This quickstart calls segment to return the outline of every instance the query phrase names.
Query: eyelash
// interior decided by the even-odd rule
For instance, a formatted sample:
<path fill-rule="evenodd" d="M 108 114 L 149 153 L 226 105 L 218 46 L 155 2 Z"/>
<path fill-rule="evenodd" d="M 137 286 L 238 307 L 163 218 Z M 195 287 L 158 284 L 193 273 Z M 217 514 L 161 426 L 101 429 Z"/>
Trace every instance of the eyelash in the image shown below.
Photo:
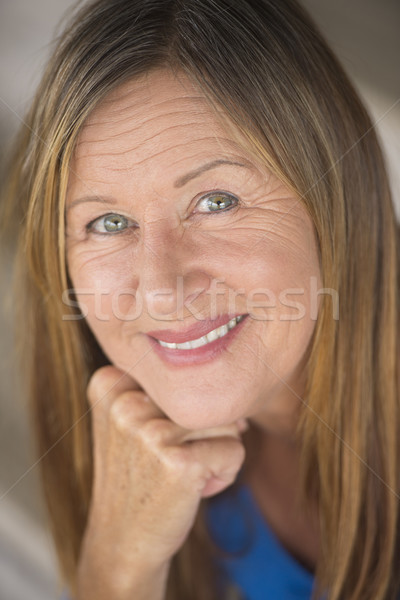
<path fill-rule="evenodd" d="M 119 235 L 124 233 L 129 230 L 132 225 L 128 225 L 134 223 L 127 217 L 118 213 L 107 213 L 89 222 L 86 226 L 87 233 L 94 233 L 98 235 Z M 225 213 L 237 207 L 240 201 L 237 197 L 229 192 L 225 192 L 220 190 L 217 190 L 201 196 L 196 204 L 196 208 L 201 202 L 208 201 L 214 197 L 219 197 L 233 201 L 232 205 L 222 209 L 223 210 L 218 210 L 206 212 L 195 211 L 196 215 L 200 214 Z M 127 226 L 120 230 L 117 230 L 113 232 L 109 231 L 96 231 L 95 226 L 98 223 L 110 217 L 118 217 L 119 221 L 126 220 Z"/>

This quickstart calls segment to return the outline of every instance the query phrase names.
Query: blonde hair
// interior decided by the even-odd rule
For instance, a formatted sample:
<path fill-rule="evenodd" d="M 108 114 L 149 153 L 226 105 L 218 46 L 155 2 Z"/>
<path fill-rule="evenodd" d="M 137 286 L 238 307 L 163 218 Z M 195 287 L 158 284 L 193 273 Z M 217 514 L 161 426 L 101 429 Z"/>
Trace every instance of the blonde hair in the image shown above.
<path fill-rule="evenodd" d="M 9 189 L 9 205 L 22 219 L 19 238 L 19 320 L 24 341 L 24 361 L 41 464 L 43 485 L 63 577 L 74 592 L 78 559 L 90 504 L 92 473 L 92 435 L 85 388 L 93 371 L 106 361 L 85 321 L 62 320 L 68 309 L 62 301 L 63 290 L 71 287 L 65 266 L 63 212 L 69 162 L 79 130 L 98 101 L 122 82 L 163 66 L 186 73 L 247 140 L 250 149 L 299 195 L 313 219 L 319 246 L 323 286 L 339 291 L 340 319 L 334 320 L 329 302 L 322 301 L 307 363 L 307 386 L 298 431 L 301 448 L 302 501 L 318 501 L 322 539 L 321 555 L 317 563 L 315 597 L 329 589 L 329 599 L 392 600 L 400 589 L 400 543 L 399 522 L 400 436 L 398 316 L 399 312 L 399 237 L 382 156 L 371 121 L 343 71 L 305 12 L 292 0 L 98 0 L 82 7 L 61 37 L 45 73 L 17 145 Z M 210 546 L 201 510 L 190 536 L 173 561 L 168 590 L 169 600 L 209 600 L 217 595 L 211 577 Z"/>

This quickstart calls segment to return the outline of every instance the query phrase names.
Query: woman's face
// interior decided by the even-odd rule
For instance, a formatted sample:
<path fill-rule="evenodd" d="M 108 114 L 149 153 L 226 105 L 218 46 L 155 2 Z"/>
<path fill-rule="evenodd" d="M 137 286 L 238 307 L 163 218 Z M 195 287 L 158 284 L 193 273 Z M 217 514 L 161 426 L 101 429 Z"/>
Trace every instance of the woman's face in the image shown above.
<path fill-rule="evenodd" d="M 134 378 L 165 413 L 178 424 L 189 429 L 212 427 L 248 416 L 272 429 L 292 420 L 302 390 L 304 357 L 316 323 L 315 301 L 310 290 L 320 286 L 318 255 L 312 223 L 302 203 L 279 179 L 256 163 L 227 131 L 200 93 L 183 75 L 178 78 L 166 70 L 159 70 L 119 88 L 98 105 L 87 121 L 79 137 L 71 167 L 67 198 L 67 257 L 69 273 L 83 313 L 98 342 L 111 362 Z M 240 315 L 248 315 L 232 329 L 217 329 L 215 341 L 205 335 Z M 199 348 L 167 348 L 158 342 L 181 343 L 201 338 Z"/>

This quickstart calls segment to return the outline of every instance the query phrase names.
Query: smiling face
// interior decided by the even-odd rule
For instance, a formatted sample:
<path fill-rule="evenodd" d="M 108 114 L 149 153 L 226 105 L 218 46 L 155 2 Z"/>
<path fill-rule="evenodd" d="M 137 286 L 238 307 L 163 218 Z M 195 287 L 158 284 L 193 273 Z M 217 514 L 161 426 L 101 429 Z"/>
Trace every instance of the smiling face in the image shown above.
<path fill-rule="evenodd" d="M 312 222 L 301 201 L 271 173 L 259 166 L 229 134 L 198 89 L 183 76 L 178 77 L 161 69 L 117 89 L 97 106 L 81 131 L 72 162 L 67 197 L 67 259 L 69 274 L 82 310 L 98 342 L 111 362 L 131 375 L 170 418 L 185 428 L 210 427 L 251 416 L 269 429 L 287 427 L 300 401 L 288 388 L 302 394 L 304 356 L 315 326 L 315 315 L 311 315 L 310 277 L 320 284 L 318 256 Z M 249 315 L 225 335 L 227 329 L 218 329 L 216 341 L 204 335 L 240 315 Z M 166 348 L 156 340 L 179 343 L 202 338 L 198 349 Z"/>

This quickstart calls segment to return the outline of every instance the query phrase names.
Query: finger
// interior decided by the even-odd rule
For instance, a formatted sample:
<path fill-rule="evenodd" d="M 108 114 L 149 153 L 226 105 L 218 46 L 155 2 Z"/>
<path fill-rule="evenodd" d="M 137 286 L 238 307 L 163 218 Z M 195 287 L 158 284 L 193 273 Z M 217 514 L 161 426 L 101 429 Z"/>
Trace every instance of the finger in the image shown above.
<path fill-rule="evenodd" d="M 89 382 L 87 390 L 87 396 L 92 408 L 100 402 L 104 405 L 110 405 L 114 399 L 124 392 L 130 390 L 142 390 L 137 382 L 125 372 L 112 365 L 108 365 L 97 370 L 92 376 Z"/>
<path fill-rule="evenodd" d="M 183 430 L 182 435 L 181 442 L 188 442 L 203 439 L 209 439 L 219 437 L 229 436 L 239 438 L 242 430 L 239 423 L 235 422 L 235 423 L 210 428 L 195 430 Z"/>
<path fill-rule="evenodd" d="M 195 430 L 189 430 L 182 427 L 171 420 L 161 410 L 151 399 L 147 398 L 145 402 L 133 392 L 126 392 L 116 401 L 111 410 L 115 415 L 118 410 L 118 417 L 124 418 L 134 430 L 140 429 L 139 435 L 151 446 L 163 447 L 176 445 L 177 446 L 203 439 L 211 439 L 223 437 L 230 437 L 241 440 L 241 433 L 247 429 L 248 425 L 244 428 L 242 419 L 232 424 L 211 428 Z"/>
<path fill-rule="evenodd" d="M 151 424 L 154 423 L 154 429 L 156 434 L 157 422 L 161 422 L 161 427 L 165 427 L 169 428 L 174 427 L 172 423 L 152 400 L 142 392 L 127 390 L 114 399 L 110 406 L 108 416 L 109 422 L 120 434 L 129 435 L 133 433 L 137 434 L 138 431 L 147 428 L 149 429 L 149 435 L 151 435 Z M 160 435 L 156 435 L 157 441 Z"/>
<path fill-rule="evenodd" d="M 139 400 L 135 409 L 132 422 L 132 426 L 136 425 L 141 427 L 141 436 L 152 445 L 163 446 L 181 445 L 203 439 L 211 439 L 219 437 L 231 437 L 235 439 L 240 439 L 243 426 L 238 422 L 228 425 L 211 428 L 195 430 L 189 430 L 184 428 L 172 421 L 153 403 L 150 407 Z M 129 392 L 123 395 L 128 396 Z M 129 404 L 129 397 L 127 401 Z"/>
<path fill-rule="evenodd" d="M 197 471 L 197 491 L 204 497 L 218 493 L 234 482 L 245 457 L 245 450 L 243 445 L 239 440 L 232 437 L 220 437 L 222 438 L 206 439 L 195 441 L 187 446 L 184 451 L 189 455 L 191 463 Z"/>

